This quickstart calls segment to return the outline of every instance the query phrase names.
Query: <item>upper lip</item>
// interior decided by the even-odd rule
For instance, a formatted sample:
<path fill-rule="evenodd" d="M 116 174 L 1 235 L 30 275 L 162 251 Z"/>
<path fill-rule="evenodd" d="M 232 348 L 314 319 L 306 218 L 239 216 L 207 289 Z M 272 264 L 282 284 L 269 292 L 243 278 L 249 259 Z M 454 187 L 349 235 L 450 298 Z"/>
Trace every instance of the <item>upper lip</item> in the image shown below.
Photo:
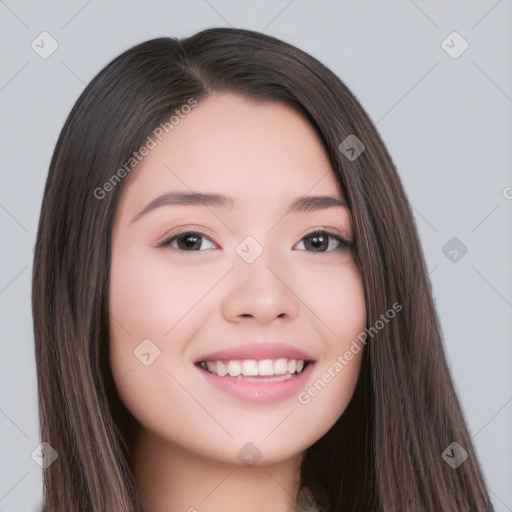
<path fill-rule="evenodd" d="M 309 354 L 293 345 L 277 342 L 256 342 L 227 347 L 203 356 L 196 361 L 197 363 L 205 361 L 225 360 L 264 359 L 277 359 L 282 358 L 309 361 L 314 361 L 313 357 Z"/>

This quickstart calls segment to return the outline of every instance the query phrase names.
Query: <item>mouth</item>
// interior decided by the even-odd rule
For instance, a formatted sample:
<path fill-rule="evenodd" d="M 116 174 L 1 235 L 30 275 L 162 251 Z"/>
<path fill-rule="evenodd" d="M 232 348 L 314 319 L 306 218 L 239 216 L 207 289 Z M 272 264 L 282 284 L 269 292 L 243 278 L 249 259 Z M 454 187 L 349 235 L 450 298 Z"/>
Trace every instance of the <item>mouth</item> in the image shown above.
<path fill-rule="evenodd" d="M 225 393 L 245 402 L 273 404 L 290 399 L 306 386 L 312 377 L 314 365 L 313 360 L 278 358 L 280 359 L 260 359 L 202 360 L 195 364 L 207 383 Z"/>
<path fill-rule="evenodd" d="M 279 358 L 277 359 L 259 359 L 208 360 L 196 362 L 196 366 L 209 373 L 219 377 L 234 378 L 240 381 L 265 383 L 280 382 L 292 379 L 304 372 L 313 361 L 298 359 Z"/>
<path fill-rule="evenodd" d="M 315 360 L 305 351 L 292 343 L 266 342 L 249 342 L 222 348 L 212 353 L 206 353 L 198 357 L 193 363 L 208 384 L 228 395 L 247 402 L 272 404 L 290 399 L 306 386 L 312 377 L 315 364 Z"/>

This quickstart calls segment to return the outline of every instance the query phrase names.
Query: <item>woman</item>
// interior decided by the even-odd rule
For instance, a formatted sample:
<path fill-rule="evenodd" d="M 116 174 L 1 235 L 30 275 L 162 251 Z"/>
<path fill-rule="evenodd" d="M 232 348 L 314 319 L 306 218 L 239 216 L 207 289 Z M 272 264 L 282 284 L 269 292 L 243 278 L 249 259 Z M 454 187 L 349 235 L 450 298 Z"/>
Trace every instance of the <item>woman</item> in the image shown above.
<path fill-rule="evenodd" d="M 59 455 L 44 471 L 46 511 L 276 510 L 369 511 L 493 511 L 446 363 L 438 321 L 412 213 L 393 164 L 373 124 L 347 87 L 321 63 L 298 49 L 269 36 L 241 29 L 209 29 L 182 40 L 162 38 L 143 43 L 123 53 L 100 72 L 79 98 L 64 127 L 54 153 L 44 195 L 34 263 L 33 307 L 40 406 L 41 436 Z"/>

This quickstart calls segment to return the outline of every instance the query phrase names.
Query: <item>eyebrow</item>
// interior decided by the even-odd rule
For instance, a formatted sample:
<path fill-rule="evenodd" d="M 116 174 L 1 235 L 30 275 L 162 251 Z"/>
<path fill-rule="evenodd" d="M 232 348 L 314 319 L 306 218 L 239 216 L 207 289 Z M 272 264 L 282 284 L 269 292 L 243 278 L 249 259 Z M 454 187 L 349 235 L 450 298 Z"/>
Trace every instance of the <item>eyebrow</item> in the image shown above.
<path fill-rule="evenodd" d="M 131 223 L 135 222 L 148 213 L 162 206 L 177 205 L 202 205 L 216 207 L 232 208 L 234 203 L 231 197 L 220 194 L 212 193 L 190 192 L 170 192 L 159 196 L 151 201 L 132 219 Z M 333 207 L 347 207 L 347 203 L 344 198 L 322 195 L 324 196 L 302 196 L 292 201 L 288 208 L 287 212 L 308 212 L 320 210 Z"/>

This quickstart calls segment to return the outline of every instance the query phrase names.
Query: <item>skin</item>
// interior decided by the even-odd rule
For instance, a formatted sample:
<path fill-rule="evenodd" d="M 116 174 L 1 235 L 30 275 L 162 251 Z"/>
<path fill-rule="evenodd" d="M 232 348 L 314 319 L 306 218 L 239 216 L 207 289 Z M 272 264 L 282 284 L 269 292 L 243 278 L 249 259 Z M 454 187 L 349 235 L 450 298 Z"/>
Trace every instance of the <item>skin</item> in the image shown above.
<path fill-rule="evenodd" d="M 300 404 L 296 395 L 274 404 L 252 403 L 231 396 L 209 384 L 194 364 L 198 357 L 219 349 L 250 342 L 285 341 L 310 353 L 316 361 L 305 389 L 319 379 L 367 325 L 362 280 L 351 251 L 332 238 L 318 250 L 305 235 L 327 229 L 350 241 L 353 236 L 349 209 L 338 206 L 315 211 L 286 213 L 292 200 L 305 195 L 342 197 L 324 149 L 311 126 L 290 107 L 277 103 L 258 103 L 224 92 L 203 100 L 145 157 L 123 191 L 113 227 L 110 296 L 110 361 L 120 398 L 140 425 L 132 465 L 144 508 L 149 512 L 210 511 L 262 511 L 288 512 L 298 483 L 303 452 L 329 430 L 346 408 L 353 393 L 360 368 L 362 350 L 307 404 Z M 164 192 L 192 190 L 230 195 L 234 204 L 222 207 L 199 205 L 163 205 L 131 221 L 150 201 Z M 172 246 L 157 247 L 160 242 L 177 232 L 202 231 L 195 250 L 184 250 L 175 238 Z M 263 247 L 263 253 L 250 265 L 235 252 L 238 245 L 249 234 Z M 160 355 L 146 367 L 133 354 L 143 339 L 149 339 L 160 349 Z M 249 468 L 236 454 L 249 441 L 261 452 L 261 460 Z"/>

